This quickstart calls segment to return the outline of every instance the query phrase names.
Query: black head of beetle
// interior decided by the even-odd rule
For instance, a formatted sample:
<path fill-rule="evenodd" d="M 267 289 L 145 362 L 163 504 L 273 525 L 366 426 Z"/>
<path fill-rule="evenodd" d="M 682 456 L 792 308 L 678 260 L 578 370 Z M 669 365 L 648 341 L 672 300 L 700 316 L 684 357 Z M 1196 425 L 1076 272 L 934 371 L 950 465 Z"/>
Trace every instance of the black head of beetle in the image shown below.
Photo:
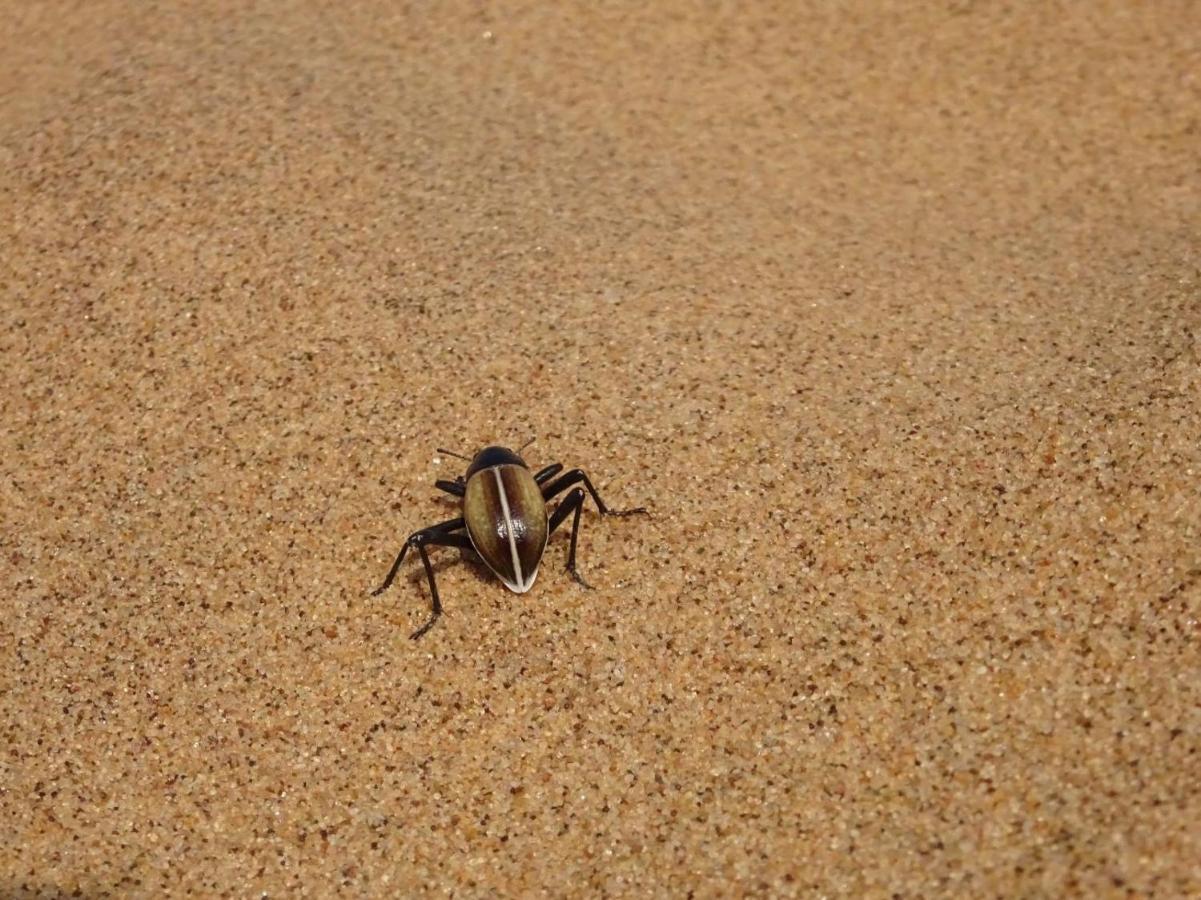
<path fill-rule="evenodd" d="M 504 465 L 515 465 L 528 469 L 527 465 L 517 452 L 504 447 L 492 445 L 484 448 L 477 452 L 470 463 L 465 476 L 465 480 L 469 481 L 473 475 L 483 469 Z"/>
<path fill-rule="evenodd" d="M 511 590 L 524 594 L 533 584 L 549 537 L 568 515 L 574 515 L 566 568 L 581 585 L 589 587 L 576 568 L 576 550 L 581 513 L 587 490 L 602 515 L 623 516 L 647 512 L 644 508 L 618 511 L 607 508 L 584 472 L 578 468 L 562 474 L 563 465 L 555 462 L 533 474 L 518 452 L 499 446 L 487 446 L 473 455 L 465 475 L 453 481 L 439 480 L 435 486 L 462 499 L 462 516 L 412 533 L 403 545 L 382 585 L 372 595 L 379 595 L 392 584 L 409 548 L 414 546 L 422 559 L 431 591 L 432 614 L 429 620 L 411 636 L 415 639 L 425 634 L 441 614 L 441 604 L 426 546 L 451 546 L 474 549 L 490 570 Z M 569 488 L 572 488 L 548 515 L 547 504 Z"/>

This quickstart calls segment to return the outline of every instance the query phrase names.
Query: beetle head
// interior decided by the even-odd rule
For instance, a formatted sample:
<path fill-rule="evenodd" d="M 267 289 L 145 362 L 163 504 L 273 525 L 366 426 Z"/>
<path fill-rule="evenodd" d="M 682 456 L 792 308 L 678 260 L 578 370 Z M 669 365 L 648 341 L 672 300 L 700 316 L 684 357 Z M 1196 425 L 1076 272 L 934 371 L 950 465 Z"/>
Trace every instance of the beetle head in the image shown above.
<path fill-rule="evenodd" d="M 469 466 L 465 477 L 469 479 L 478 471 L 495 466 L 509 464 L 529 468 L 518 453 L 508 448 L 497 446 L 487 446 L 476 453 Z"/>

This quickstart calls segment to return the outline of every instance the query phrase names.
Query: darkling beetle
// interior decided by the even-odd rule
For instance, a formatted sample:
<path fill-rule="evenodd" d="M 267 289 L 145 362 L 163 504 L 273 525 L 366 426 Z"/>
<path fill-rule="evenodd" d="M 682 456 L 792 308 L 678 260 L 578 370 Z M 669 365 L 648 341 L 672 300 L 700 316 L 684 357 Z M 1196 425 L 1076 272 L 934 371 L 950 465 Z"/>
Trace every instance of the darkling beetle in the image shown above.
<path fill-rule="evenodd" d="M 442 448 L 438 451 L 470 462 L 466 474 L 452 481 L 438 480 L 435 487 L 462 499 L 462 516 L 416 531 L 406 540 L 381 586 L 371 593 L 378 596 L 392 584 L 410 547 L 416 549 L 424 565 L 432 597 L 432 614 L 428 621 L 410 636 L 415 640 L 424 635 L 435 623 L 443 611 L 426 546 L 444 546 L 473 549 L 509 589 L 519 594 L 528 591 L 533 585 L 549 536 L 570 514 L 574 514 L 566 569 L 581 586 L 591 588 L 576 569 L 577 538 L 586 491 L 576 485 L 548 516 L 547 503 L 568 488 L 582 482 L 602 515 L 623 516 L 648 513 L 644 508 L 616 511 L 607 507 L 584 472 L 577 468 L 560 475 L 565 466 L 556 462 L 533 474 L 518 452 L 499 446 L 488 446 L 478 451 L 472 459 Z"/>

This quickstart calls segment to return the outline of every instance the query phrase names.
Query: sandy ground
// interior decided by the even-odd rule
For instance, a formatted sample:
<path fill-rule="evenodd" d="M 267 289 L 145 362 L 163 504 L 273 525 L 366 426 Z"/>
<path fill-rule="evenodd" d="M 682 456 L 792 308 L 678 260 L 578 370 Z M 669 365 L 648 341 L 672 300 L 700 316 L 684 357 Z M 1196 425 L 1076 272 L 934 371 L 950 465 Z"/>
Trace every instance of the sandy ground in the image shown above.
<path fill-rule="evenodd" d="M 1027 4 L 659 4 L 646 8 L 456 5 L 105 3 L 8 5 L 0 47 L 0 896 L 317 896 L 344 895 L 1180 897 L 1201 894 L 1201 7 L 1191 2 Z M 583 518 L 579 561 L 593 592 L 565 575 L 566 533 L 552 539 L 535 589 L 516 596 L 459 550 L 434 551 L 446 615 L 421 642 L 407 636 L 427 616 L 428 591 L 416 560 L 384 596 L 370 597 L 407 533 L 456 513 L 432 483 L 463 468 L 434 449 L 521 443 L 535 434 L 528 461 L 585 467 L 610 504 L 651 506 L 652 519 Z"/>

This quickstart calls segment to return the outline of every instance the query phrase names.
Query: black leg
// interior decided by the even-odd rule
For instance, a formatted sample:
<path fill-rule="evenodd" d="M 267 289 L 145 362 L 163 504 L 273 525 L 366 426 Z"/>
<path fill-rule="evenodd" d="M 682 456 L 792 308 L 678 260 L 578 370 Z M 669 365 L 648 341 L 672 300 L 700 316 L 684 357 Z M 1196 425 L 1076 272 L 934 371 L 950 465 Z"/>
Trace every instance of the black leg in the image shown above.
<path fill-rule="evenodd" d="M 542 488 L 543 498 L 549 500 L 570 486 L 582 481 L 585 487 L 595 502 L 602 515 L 623 516 L 638 514 L 649 514 L 646 509 L 642 507 L 626 510 L 611 510 L 604 503 L 584 472 L 579 469 L 573 469 Z"/>
<path fill-rule="evenodd" d="M 437 488 L 455 496 L 464 497 L 466 488 L 464 482 L 458 481 L 439 480 L 434 483 Z"/>
<path fill-rule="evenodd" d="M 586 588 L 592 588 L 579 573 L 576 564 L 577 545 L 581 514 L 586 496 L 582 488 L 576 487 L 561 501 L 549 520 L 548 534 L 553 533 L 558 526 L 565 520 L 568 514 L 574 512 L 567 566 L 568 571 L 577 582 Z"/>
<path fill-rule="evenodd" d="M 377 596 L 388 588 L 394 580 L 410 547 L 415 547 L 423 563 L 431 591 L 432 609 L 431 618 L 411 636 L 414 640 L 425 634 L 441 614 L 441 604 L 432 567 L 425 546 L 450 546 L 464 548 L 472 547 L 468 535 L 453 533 L 464 527 L 464 520 L 459 518 L 431 526 L 414 533 L 406 540 L 381 586 L 372 592 L 372 596 Z"/>
<path fill-rule="evenodd" d="M 430 630 L 442 613 L 442 608 L 436 585 L 433 569 L 426 550 L 426 545 L 437 546 L 450 546 L 464 548 L 471 548 L 470 538 L 465 534 L 444 533 L 416 539 L 415 545 L 424 565 L 431 592 L 431 615 L 427 622 L 409 636 L 413 640 L 417 640 Z"/>
<path fill-rule="evenodd" d="M 414 533 L 406 540 L 381 586 L 372 592 L 371 596 L 377 596 L 386 590 L 392 584 L 410 546 L 416 546 L 419 542 L 426 541 L 431 537 L 459 530 L 466 525 L 462 517 L 424 528 Z"/>
<path fill-rule="evenodd" d="M 563 463 L 556 463 L 546 466 L 534 475 L 535 482 L 540 485 L 544 484 L 547 480 L 560 472 L 563 468 Z"/>

